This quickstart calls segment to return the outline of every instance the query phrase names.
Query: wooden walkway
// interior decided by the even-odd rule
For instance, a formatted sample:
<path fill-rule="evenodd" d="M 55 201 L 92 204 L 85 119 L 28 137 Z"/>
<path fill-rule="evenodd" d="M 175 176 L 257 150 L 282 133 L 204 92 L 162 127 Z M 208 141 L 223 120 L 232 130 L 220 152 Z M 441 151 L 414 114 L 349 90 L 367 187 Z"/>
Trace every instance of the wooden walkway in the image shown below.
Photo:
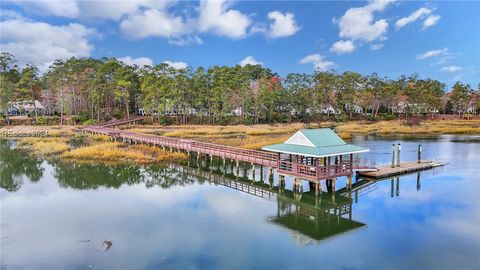
<path fill-rule="evenodd" d="M 183 139 L 167 137 L 163 136 L 126 131 L 104 126 L 90 126 L 83 129 L 86 131 L 96 134 L 100 134 L 109 136 L 116 140 L 120 140 L 133 143 L 143 143 L 178 150 L 213 156 L 245 162 L 253 164 L 271 167 L 277 167 L 277 156 L 276 154 L 264 151 L 252 150 L 228 146 Z"/>
<path fill-rule="evenodd" d="M 443 166 L 443 164 L 430 161 L 422 161 L 421 163 L 415 162 L 406 162 L 400 163 L 400 167 L 391 167 L 391 165 L 383 166 L 378 167 L 377 170 L 371 171 L 365 171 L 359 172 L 359 175 L 362 176 L 375 179 L 379 179 L 397 175 L 429 169 L 441 166 Z"/>
<path fill-rule="evenodd" d="M 189 154 L 193 152 L 199 155 L 206 155 L 219 157 L 223 159 L 230 159 L 239 162 L 245 162 L 254 165 L 266 166 L 272 168 L 279 168 L 278 154 L 266 151 L 252 150 L 236 147 L 222 145 L 209 143 L 186 139 L 168 137 L 156 135 L 128 131 L 115 128 L 117 126 L 124 125 L 140 121 L 145 117 L 137 117 L 135 118 L 127 119 L 108 122 L 102 125 L 92 126 L 88 126 L 83 129 L 86 132 L 110 136 L 112 139 L 132 143 L 141 143 L 167 148 L 171 150 L 175 149 L 179 151 L 184 151 Z M 350 168 L 343 164 L 334 165 L 323 169 L 328 169 L 325 173 L 329 177 L 334 177 L 339 170 L 350 170 L 372 169 L 372 166 L 364 165 L 360 159 Z M 306 180 L 313 178 L 304 170 L 303 174 L 297 175 Z"/>

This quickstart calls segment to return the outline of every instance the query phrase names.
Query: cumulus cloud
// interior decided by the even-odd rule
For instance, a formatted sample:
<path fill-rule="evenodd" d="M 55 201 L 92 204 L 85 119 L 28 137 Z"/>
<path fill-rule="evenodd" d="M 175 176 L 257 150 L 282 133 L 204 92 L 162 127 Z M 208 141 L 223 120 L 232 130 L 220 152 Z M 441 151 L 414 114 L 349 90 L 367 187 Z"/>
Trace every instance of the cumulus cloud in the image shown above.
<path fill-rule="evenodd" d="M 38 0 L 34 1 L 16 0 L 6 0 L 9 2 L 13 3 L 21 7 L 29 13 L 31 13 L 45 16 L 46 15 L 51 15 L 64 17 L 71 18 L 76 18 L 81 14 L 79 6 L 77 1 L 53 0 Z"/>
<path fill-rule="evenodd" d="M 407 25 L 408 24 L 412 23 L 417 20 L 423 18 L 428 15 L 431 14 L 433 10 L 428 8 L 422 7 L 418 9 L 410 14 L 409 16 L 401 18 L 395 22 L 395 26 L 397 30 Z"/>
<path fill-rule="evenodd" d="M 118 58 L 118 60 L 128 65 L 132 65 L 143 66 L 147 65 L 149 66 L 153 66 L 153 60 L 147 57 L 143 57 L 133 58 L 129 56 L 127 56 L 125 57 Z"/>
<path fill-rule="evenodd" d="M 88 28 L 80 24 L 72 23 L 65 25 L 53 25 L 42 22 L 36 22 L 19 19 L 2 20 L 0 24 L 1 42 L 1 51 L 8 52 L 15 54 L 20 65 L 31 63 L 38 65 L 41 71 L 45 71 L 52 62 L 57 59 L 65 59 L 73 57 L 85 57 L 89 56 L 94 47 L 90 42 L 90 38 L 97 36 L 95 28 Z"/>
<path fill-rule="evenodd" d="M 204 0 L 200 2 L 200 15 L 198 19 L 198 27 L 200 32 L 209 32 L 235 39 L 239 39 L 246 36 L 248 27 L 251 25 L 251 21 L 249 17 L 237 10 L 230 9 L 231 3 L 224 0 Z"/>
<path fill-rule="evenodd" d="M 439 15 L 430 15 L 430 16 L 426 18 L 422 25 L 422 28 L 425 29 L 429 27 L 433 26 L 440 20 L 441 16 Z"/>
<path fill-rule="evenodd" d="M 421 54 L 417 55 L 416 59 L 421 60 L 437 56 L 442 55 L 443 55 L 447 54 L 448 50 L 448 48 L 442 48 L 444 49 L 431 50 Z"/>
<path fill-rule="evenodd" d="M 440 71 L 449 72 L 457 72 L 463 69 L 461 67 L 452 65 L 453 66 L 448 66 L 440 68 Z"/>
<path fill-rule="evenodd" d="M 345 41 L 341 40 L 339 41 L 338 41 L 331 46 L 330 51 L 339 54 L 341 54 L 353 52 L 356 48 L 352 41 L 349 40 Z"/>
<path fill-rule="evenodd" d="M 263 63 L 259 61 L 258 61 L 252 56 L 248 56 L 246 57 L 238 63 L 242 66 L 244 66 L 248 64 L 253 65 L 263 65 Z"/>
<path fill-rule="evenodd" d="M 269 29 L 267 32 L 267 36 L 271 38 L 276 38 L 292 36 L 293 35 L 300 30 L 300 28 L 295 21 L 294 14 L 290 12 L 286 12 L 285 15 L 278 11 L 273 11 L 268 14 L 268 18 L 272 21 Z"/>
<path fill-rule="evenodd" d="M 315 70 L 324 71 L 328 70 L 335 67 L 335 63 L 330 61 L 326 61 L 324 60 L 322 55 L 318 54 L 312 54 L 306 56 L 299 61 L 300 64 L 313 64 Z"/>
<path fill-rule="evenodd" d="M 122 31 L 128 38 L 135 39 L 141 39 L 151 36 L 168 37 L 166 38 L 177 37 L 189 33 L 189 31 L 183 19 L 178 16 L 173 16 L 162 10 L 152 9 L 148 9 L 127 18 L 120 23 L 120 27 Z"/>
<path fill-rule="evenodd" d="M 188 67 L 188 64 L 184 62 L 178 62 L 166 61 L 161 62 L 167 64 L 170 66 L 176 69 L 184 69 Z"/>
<path fill-rule="evenodd" d="M 21 7 L 27 12 L 45 16 L 47 15 L 51 15 L 69 18 L 109 19 L 116 20 L 120 20 L 123 16 L 133 14 L 139 11 L 143 8 L 148 8 L 163 9 L 175 1 L 167 0 L 160 1 L 152 0 L 123 1 L 113 0 L 90 0 L 86 1 L 76 0 L 7 0 Z"/>
<path fill-rule="evenodd" d="M 392 0 L 371 0 L 367 5 L 348 9 L 342 17 L 338 21 L 339 31 L 340 29 L 339 36 L 342 38 L 349 39 L 353 41 L 359 40 L 369 42 L 379 39 L 383 39 L 388 29 L 388 22 L 384 19 L 374 20 L 374 12 L 379 12 L 384 10 L 389 4 L 393 2 Z"/>

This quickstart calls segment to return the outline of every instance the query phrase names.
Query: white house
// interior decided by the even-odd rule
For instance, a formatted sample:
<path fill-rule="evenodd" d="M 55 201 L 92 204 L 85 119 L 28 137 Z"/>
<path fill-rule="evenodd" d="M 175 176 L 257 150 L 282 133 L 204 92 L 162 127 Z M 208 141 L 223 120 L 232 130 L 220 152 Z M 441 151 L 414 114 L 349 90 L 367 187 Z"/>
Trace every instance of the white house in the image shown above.
<path fill-rule="evenodd" d="M 37 100 L 33 101 L 35 102 L 29 101 L 24 101 L 16 102 L 9 104 L 7 112 L 8 112 L 8 115 L 31 115 L 35 114 L 35 108 L 37 112 L 37 114 L 43 114 L 44 112 L 44 108 L 42 104 Z"/>

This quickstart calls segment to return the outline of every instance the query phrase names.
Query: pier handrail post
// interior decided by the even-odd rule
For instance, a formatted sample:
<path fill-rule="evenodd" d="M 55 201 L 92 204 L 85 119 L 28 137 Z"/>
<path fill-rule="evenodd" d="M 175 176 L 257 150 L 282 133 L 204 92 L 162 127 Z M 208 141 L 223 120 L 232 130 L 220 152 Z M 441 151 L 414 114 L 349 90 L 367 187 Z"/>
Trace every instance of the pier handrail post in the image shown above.
<path fill-rule="evenodd" d="M 418 145 L 418 163 L 421 163 L 421 159 L 422 147 L 422 143 L 419 142 Z"/>
<path fill-rule="evenodd" d="M 395 166 L 395 144 L 392 144 L 392 156 L 391 167 L 394 168 Z"/>
<path fill-rule="evenodd" d="M 401 145 L 402 144 L 398 143 L 397 158 L 397 167 L 400 167 L 400 157 L 401 149 Z"/>

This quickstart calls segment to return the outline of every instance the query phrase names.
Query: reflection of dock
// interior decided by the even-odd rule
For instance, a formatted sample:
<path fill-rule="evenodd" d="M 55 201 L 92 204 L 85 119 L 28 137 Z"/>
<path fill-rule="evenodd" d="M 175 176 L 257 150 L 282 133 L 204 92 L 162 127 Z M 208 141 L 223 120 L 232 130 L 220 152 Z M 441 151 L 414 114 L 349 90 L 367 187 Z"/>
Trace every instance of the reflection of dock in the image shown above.
<path fill-rule="evenodd" d="M 391 165 L 381 166 L 376 169 L 378 170 L 371 171 L 367 171 L 359 172 L 359 176 L 364 176 L 369 178 L 378 179 L 413 172 L 430 169 L 441 166 L 443 166 L 443 164 L 430 161 L 422 161 L 421 163 L 415 162 L 406 162 L 400 163 L 400 166 L 391 167 Z"/>
<path fill-rule="evenodd" d="M 272 223 L 288 229 L 294 232 L 295 238 L 303 244 L 316 240 L 320 240 L 365 226 L 365 224 L 352 220 L 352 200 L 349 196 L 353 193 L 346 192 L 343 189 L 336 192 L 323 192 L 319 195 L 315 195 L 315 191 L 304 192 L 304 193 L 285 189 L 280 185 L 274 186 L 273 179 L 269 184 L 262 181 L 254 181 L 228 174 L 224 175 L 217 173 L 196 168 L 179 166 L 171 164 L 170 168 L 196 177 L 217 184 L 259 197 L 270 200 L 277 200 L 277 215 L 268 219 Z M 358 185 L 356 191 L 365 187 L 365 185 Z"/>

